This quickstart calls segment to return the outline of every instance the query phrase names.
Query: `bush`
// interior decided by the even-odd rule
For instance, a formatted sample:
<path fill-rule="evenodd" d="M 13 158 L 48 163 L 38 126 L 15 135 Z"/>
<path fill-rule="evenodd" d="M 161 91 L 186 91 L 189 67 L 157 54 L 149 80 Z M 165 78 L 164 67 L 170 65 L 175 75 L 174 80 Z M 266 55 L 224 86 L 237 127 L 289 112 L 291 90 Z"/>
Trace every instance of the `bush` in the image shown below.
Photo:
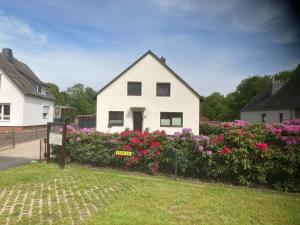
<path fill-rule="evenodd" d="M 286 122 L 285 124 L 249 125 L 242 121 L 229 122 L 231 123 L 211 124 L 207 123 L 201 125 L 205 135 L 194 135 L 191 130 L 186 128 L 172 136 L 167 136 L 164 131 L 146 132 L 131 131 L 127 130 L 118 134 L 102 134 L 86 129 L 78 131 L 72 128 L 68 129 L 68 143 L 66 148 L 69 161 L 90 164 L 103 167 L 115 167 L 146 172 L 152 174 L 156 172 L 167 173 L 174 173 L 175 156 L 177 160 L 178 174 L 182 176 L 223 180 L 249 186 L 265 185 L 273 187 L 279 190 L 292 191 L 300 191 L 300 147 L 299 143 L 300 125 L 297 121 Z M 133 154 L 128 157 L 115 155 L 117 150 L 129 151 Z"/>

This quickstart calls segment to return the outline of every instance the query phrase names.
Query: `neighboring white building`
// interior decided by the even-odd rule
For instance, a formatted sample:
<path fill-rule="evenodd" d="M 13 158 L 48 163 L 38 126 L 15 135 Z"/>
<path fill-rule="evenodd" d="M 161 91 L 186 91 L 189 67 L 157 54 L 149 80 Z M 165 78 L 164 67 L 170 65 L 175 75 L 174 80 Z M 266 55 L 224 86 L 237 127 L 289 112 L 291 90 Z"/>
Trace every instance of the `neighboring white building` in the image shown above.
<path fill-rule="evenodd" d="M 150 51 L 148 51 L 114 79 L 100 90 L 97 95 L 97 131 L 106 132 L 119 132 L 127 128 L 135 130 L 144 130 L 149 127 L 150 131 L 161 130 L 165 130 L 169 135 L 184 128 L 191 128 L 195 134 L 199 134 L 200 98 L 199 94 L 195 91 L 171 69 L 167 66 L 163 57 L 159 58 Z"/>
<path fill-rule="evenodd" d="M 279 123 L 284 121 L 293 119 L 300 118 L 300 74 L 298 74 L 285 83 L 283 83 L 276 81 L 272 82 L 268 89 L 254 97 L 241 111 L 241 119 L 247 121 L 251 123 Z"/>
<path fill-rule="evenodd" d="M 53 122 L 53 108 L 55 99 L 50 92 L 47 85 L 40 80 L 30 69 L 27 65 L 19 61 L 13 57 L 12 50 L 5 48 L 0 55 L 0 130 L 9 130 L 13 127 L 21 130 L 28 127 L 39 126 L 43 126 L 47 124 L 47 122 Z"/>

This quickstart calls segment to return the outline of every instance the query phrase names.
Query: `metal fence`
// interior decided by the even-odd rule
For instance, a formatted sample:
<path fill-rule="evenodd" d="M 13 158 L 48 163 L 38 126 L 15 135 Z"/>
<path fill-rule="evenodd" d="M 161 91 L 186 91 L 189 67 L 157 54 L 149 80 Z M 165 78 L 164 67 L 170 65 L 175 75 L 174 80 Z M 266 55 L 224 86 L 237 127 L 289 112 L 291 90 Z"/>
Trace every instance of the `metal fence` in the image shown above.
<path fill-rule="evenodd" d="M 46 137 L 46 128 L 34 128 L 26 130 L 18 131 L 17 131 L 12 128 L 10 131 L 1 131 L 0 134 L 0 148 L 7 147 L 13 147 L 16 145 L 15 144 L 33 140 L 44 138 Z"/>

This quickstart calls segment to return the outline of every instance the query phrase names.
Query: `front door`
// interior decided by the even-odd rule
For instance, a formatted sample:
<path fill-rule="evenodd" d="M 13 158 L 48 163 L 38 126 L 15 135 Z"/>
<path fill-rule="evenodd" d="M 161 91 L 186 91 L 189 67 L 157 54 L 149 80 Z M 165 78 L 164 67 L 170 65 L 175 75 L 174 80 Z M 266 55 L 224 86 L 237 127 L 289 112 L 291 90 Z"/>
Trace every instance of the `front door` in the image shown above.
<path fill-rule="evenodd" d="M 133 112 L 133 130 L 137 130 L 142 131 L 142 126 L 143 116 L 143 112 L 140 112 L 136 111 L 138 112 Z"/>

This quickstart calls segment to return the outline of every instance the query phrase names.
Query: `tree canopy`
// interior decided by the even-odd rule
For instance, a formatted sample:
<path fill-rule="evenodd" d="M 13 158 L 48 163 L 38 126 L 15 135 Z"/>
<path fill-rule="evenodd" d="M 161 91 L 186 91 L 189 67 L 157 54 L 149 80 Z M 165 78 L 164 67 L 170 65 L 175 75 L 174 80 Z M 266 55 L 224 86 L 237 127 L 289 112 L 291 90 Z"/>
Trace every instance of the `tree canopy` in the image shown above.
<path fill-rule="evenodd" d="M 74 85 L 70 87 L 65 91 L 60 91 L 58 86 L 52 83 L 48 83 L 51 93 L 55 96 L 57 105 L 64 105 L 72 107 L 75 109 L 75 113 L 76 115 L 83 114 L 95 114 L 96 108 L 96 100 L 95 102 L 96 91 L 94 90 L 90 87 L 84 87 L 84 85 L 79 83 Z"/>
<path fill-rule="evenodd" d="M 260 92 L 266 89 L 271 83 L 272 79 L 282 81 L 286 81 L 297 74 L 300 74 L 300 63 L 294 70 L 288 71 L 282 71 L 276 74 L 272 75 L 257 76 L 252 76 L 245 79 L 240 82 L 235 91 L 230 93 L 225 96 L 215 92 L 205 98 L 203 103 L 201 107 L 201 114 L 207 117 L 212 120 L 218 120 L 223 121 L 230 120 L 239 119 L 241 109 L 255 96 Z"/>

